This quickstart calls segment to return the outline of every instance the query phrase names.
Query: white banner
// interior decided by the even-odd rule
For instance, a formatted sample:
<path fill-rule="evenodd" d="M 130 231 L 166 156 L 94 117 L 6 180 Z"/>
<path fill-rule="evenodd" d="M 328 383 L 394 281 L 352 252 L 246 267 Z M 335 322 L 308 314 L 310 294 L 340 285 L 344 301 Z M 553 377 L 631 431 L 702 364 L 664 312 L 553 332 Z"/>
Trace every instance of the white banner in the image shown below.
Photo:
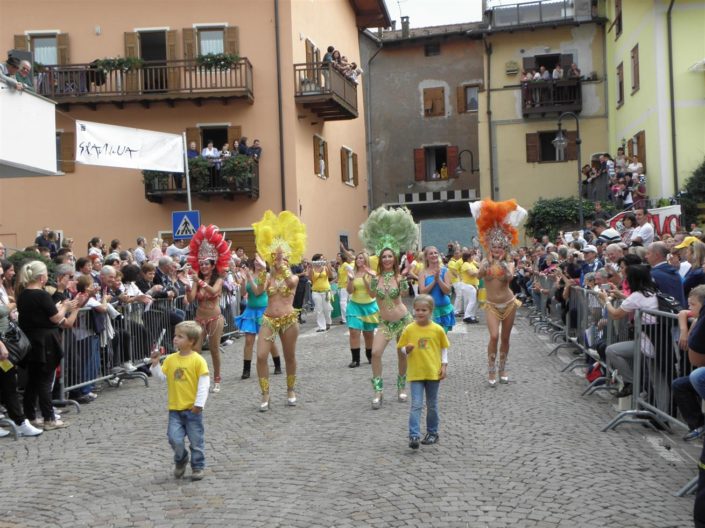
<path fill-rule="evenodd" d="M 665 234 L 675 235 L 680 229 L 681 205 L 672 205 L 653 209 L 648 209 L 649 220 L 652 224 L 656 233 L 660 237 Z M 612 227 L 616 227 L 621 222 L 626 212 L 622 212 L 607 221 Z"/>
<path fill-rule="evenodd" d="M 76 162 L 84 164 L 170 172 L 184 172 L 184 157 L 182 135 L 172 134 L 126 127 L 76 120 Z"/>

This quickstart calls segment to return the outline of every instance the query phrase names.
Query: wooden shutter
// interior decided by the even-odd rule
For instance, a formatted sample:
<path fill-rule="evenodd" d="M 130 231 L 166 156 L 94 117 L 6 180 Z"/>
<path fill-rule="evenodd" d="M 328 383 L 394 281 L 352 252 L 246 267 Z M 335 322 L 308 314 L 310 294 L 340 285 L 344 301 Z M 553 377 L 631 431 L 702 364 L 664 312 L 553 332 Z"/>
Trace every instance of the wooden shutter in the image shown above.
<path fill-rule="evenodd" d="M 340 153 L 341 155 L 341 178 L 342 182 L 347 183 L 348 181 L 348 171 L 347 154 L 347 150 L 341 147 Z"/>
<path fill-rule="evenodd" d="M 240 56 L 239 39 L 239 27 L 235 26 L 226 27 L 224 31 L 224 47 L 225 53 L 227 53 L 235 55 Z"/>
<path fill-rule="evenodd" d="M 197 151 L 200 153 L 202 149 L 201 140 L 201 132 L 200 128 L 196 127 L 190 127 L 186 129 L 186 135 L 187 149 L 191 142 L 195 142 L 197 147 Z"/>
<path fill-rule="evenodd" d="M 190 61 L 195 59 L 197 53 L 196 44 L 196 30 L 192 28 L 183 28 L 182 31 L 183 59 Z"/>
<path fill-rule="evenodd" d="M 536 69 L 536 63 L 535 56 L 531 56 L 529 57 L 524 57 L 522 61 L 522 66 L 525 72 L 527 72 L 527 73 L 531 70 Z"/>
<path fill-rule="evenodd" d="M 29 48 L 28 43 L 29 45 L 29 38 L 25 35 L 14 35 L 14 49 L 21 50 L 28 50 Z"/>
<path fill-rule="evenodd" d="M 124 37 L 125 57 L 139 57 L 139 33 L 135 32 L 125 32 Z M 123 90 L 128 93 L 137 93 L 140 89 L 140 84 L 139 80 L 140 70 L 133 70 L 125 73 Z"/>
<path fill-rule="evenodd" d="M 75 132 L 62 132 L 60 136 L 60 167 L 62 172 L 69 173 L 75 172 Z"/>
<path fill-rule="evenodd" d="M 421 148 L 416 148 L 418 149 L 414 149 L 414 177 L 415 181 L 425 181 L 426 175 L 425 149 Z"/>
<path fill-rule="evenodd" d="M 227 133 L 228 143 L 231 148 L 235 140 L 239 140 L 242 136 L 242 130 L 241 126 L 228 126 Z M 232 153 L 235 154 L 237 153 Z"/>
<path fill-rule="evenodd" d="M 632 49 L 631 54 L 632 78 L 632 91 L 634 92 L 639 89 L 639 57 L 638 44 Z"/>
<path fill-rule="evenodd" d="M 430 89 L 424 89 L 423 94 L 423 107 L 425 115 L 431 115 L 433 107 L 432 93 Z"/>
<path fill-rule="evenodd" d="M 357 187 L 359 182 L 358 165 L 358 155 L 355 153 L 352 154 L 353 174 L 353 184 L 356 188 Z"/>
<path fill-rule="evenodd" d="M 314 134 L 313 139 L 313 160 L 314 174 L 319 174 L 322 178 L 324 175 L 320 174 L 320 138 Z"/>
<path fill-rule="evenodd" d="M 70 58 L 69 39 L 67 33 L 60 33 L 56 35 L 57 47 L 57 60 L 59 65 L 70 64 Z"/>
<path fill-rule="evenodd" d="M 439 116 L 441 115 L 445 115 L 445 106 L 444 87 L 433 89 L 433 115 Z"/>
<path fill-rule="evenodd" d="M 180 90 L 181 81 L 180 68 L 173 65 L 167 62 L 166 69 L 167 67 L 167 85 L 169 90 Z M 167 61 L 174 61 L 177 60 L 177 51 L 176 47 L 177 35 L 177 30 L 166 31 L 166 57 Z"/>
<path fill-rule="evenodd" d="M 446 150 L 448 177 L 449 179 L 457 177 L 455 173 L 458 165 L 458 154 L 459 150 L 457 146 L 448 146 Z"/>
<path fill-rule="evenodd" d="M 567 146 L 566 151 L 566 155 L 565 160 L 577 160 L 578 146 L 576 142 L 577 138 L 577 132 L 571 131 L 566 131 Z"/>
<path fill-rule="evenodd" d="M 458 113 L 464 113 L 467 111 L 466 104 L 466 86 L 457 86 L 457 108 Z"/>
<path fill-rule="evenodd" d="M 644 174 L 646 174 L 647 169 L 646 158 L 645 131 L 641 131 L 636 135 L 637 145 L 637 154 L 640 162 L 642 163 L 643 167 Z"/>
<path fill-rule="evenodd" d="M 328 151 L 328 145 L 327 141 L 323 141 L 324 158 L 325 170 L 325 178 L 328 178 L 330 174 L 329 170 Z"/>
<path fill-rule="evenodd" d="M 628 141 L 627 146 L 627 154 L 630 159 L 633 155 L 634 149 L 634 144 L 633 139 L 630 138 Z M 632 161 L 630 160 L 629 160 L 630 162 Z"/>
<path fill-rule="evenodd" d="M 539 150 L 539 137 L 538 133 L 527 133 L 526 136 L 526 159 L 527 163 L 535 163 L 540 161 Z"/>

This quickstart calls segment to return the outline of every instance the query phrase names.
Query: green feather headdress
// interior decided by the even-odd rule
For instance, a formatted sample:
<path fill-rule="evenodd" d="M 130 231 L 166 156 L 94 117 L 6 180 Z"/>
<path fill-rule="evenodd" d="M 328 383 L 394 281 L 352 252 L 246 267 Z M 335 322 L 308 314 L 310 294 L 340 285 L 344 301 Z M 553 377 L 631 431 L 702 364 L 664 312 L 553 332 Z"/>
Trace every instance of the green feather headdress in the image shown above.
<path fill-rule="evenodd" d="M 367 250 L 378 256 L 384 249 L 389 248 L 396 254 L 416 247 L 418 236 L 418 229 L 409 210 L 405 208 L 387 209 L 380 207 L 372 212 L 368 218 L 361 226 L 359 236 Z"/>

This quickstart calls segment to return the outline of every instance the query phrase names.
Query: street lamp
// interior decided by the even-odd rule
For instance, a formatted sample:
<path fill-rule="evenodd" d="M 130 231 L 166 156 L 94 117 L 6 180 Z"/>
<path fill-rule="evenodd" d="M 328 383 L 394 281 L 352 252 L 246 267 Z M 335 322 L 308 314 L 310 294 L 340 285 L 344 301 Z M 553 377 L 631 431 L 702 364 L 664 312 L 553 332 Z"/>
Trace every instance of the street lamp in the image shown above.
<path fill-rule="evenodd" d="M 565 153 L 568 143 L 566 136 L 563 132 L 561 123 L 564 117 L 571 117 L 575 119 L 576 125 L 576 144 L 578 171 L 578 189 L 579 217 L 580 229 L 582 230 L 584 226 L 583 204 L 582 193 L 582 178 L 581 147 L 581 141 L 578 116 L 572 112 L 563 112 L 558 119 L 558 131 L 556 137 L 552 142 L 557 151 L 561 153 L 560 158 L 565 159 Z"/>
<path fill-rule="evenodd" d="M 462 153 L 468 153 L 470 157 L 470 173 L 478 172 L 479 169 L 474 169 L 474 156 L 471 150 L 466 149 L 458 152 L 458 165 L 455 171 L 455 176 L 457 177 L 466 172 L 462 165 Z"/>

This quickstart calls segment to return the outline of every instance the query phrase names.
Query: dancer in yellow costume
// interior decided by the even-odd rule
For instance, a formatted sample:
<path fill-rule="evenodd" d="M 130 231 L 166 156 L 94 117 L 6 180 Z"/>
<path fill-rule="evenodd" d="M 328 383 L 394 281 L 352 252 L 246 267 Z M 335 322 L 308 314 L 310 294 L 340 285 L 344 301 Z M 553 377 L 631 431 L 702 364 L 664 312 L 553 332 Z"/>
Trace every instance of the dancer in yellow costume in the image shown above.
<path fill-rule="evenodd" d="M 496 364 L 497 348 L 499 343 L 499 383 L 508 383 L 509 379 L 506 370 L 506 363 L 509 350 L 509 342 L 517 307 L 521 305 L 509 287 L 514 274 L 514 266 L 509 257 L 511 246 L 518 243 L 518 234 L 516 228 L 524 219 L 528 213 L 517 205 L 515 200 L 499 202 L 486 199 L 481 201 L 473 202 L 470 206 L 472 214 L 476 220 L 480 241 L 486 253 L 486 257 L 480 265 L 479 278 L 484 279 L 487 297 L 485 305 L 487 326 L 490 334 L 488 349 L 488 382 L 491 387 L 495 387 L 497 383 L 497 368 Z"/>
<path fill-rule="evenodd" d="M 262 317 L 262 322 L 257 342 L 257 370 L 261 392 L 260 412 L 269 410 L 269 370 L 267 362 L 272 343 L 278 334 L 282 343 L 287 378 L 287 405 L 294 406 L 298 403 L 295 391 L 296 375 L 296 361 L 295 352 L 298 335 L 298 311 L 293 308 L 293 300 L 299 276 L 291 273 L 289 263 L 296 264 L 300 262 L 304 254 L 306 241 L 306 232 L 304 224 L 291 212 L 285 210 L 277 216 L 268 209 L 261 221 L 253 224 L 257 251 L 270 265 L 271 272 L 266 285 L 268 296 L 268 306 Z"/>

